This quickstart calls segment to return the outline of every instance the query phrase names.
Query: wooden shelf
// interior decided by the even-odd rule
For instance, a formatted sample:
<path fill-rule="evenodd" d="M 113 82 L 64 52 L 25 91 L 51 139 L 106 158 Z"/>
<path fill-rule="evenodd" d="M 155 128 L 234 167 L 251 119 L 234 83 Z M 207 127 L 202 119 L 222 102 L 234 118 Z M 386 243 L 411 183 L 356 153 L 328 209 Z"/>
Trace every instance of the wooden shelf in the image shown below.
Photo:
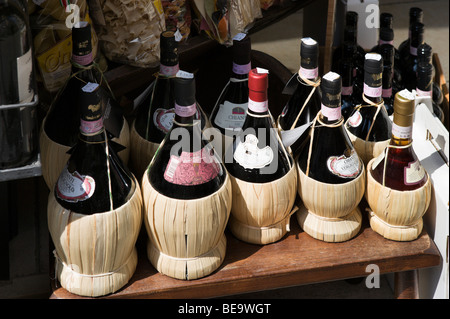
<path fill-rule="evenodd" d="M 142 233 L 138 241 L 139 262 L 135 274 L 124 288 L 115 293 L 101 298 L 207 298 L 224 296 L 342 279 L 367 276 L 372 272 L 366 272 L 366 266 L 373 264 L 379 267 L 381 274 L 399 272 L 397 287 L 403 289 L 396 292 L 400 296 L 407 297 L 412 295 L 405 295 L 411 287 L 406 284 L 402 277 L 419 268 L 438 266 L 441 261 L 441 256 L 435 244 L 425 230 L 418 239 L 410 242 L 397 242 L 385 239 L 370 228 L 365 215 L 362 228 L 356 237 L 344 243 L 327 243 L 314 239 L 300 229 L 294 215 L 291 219 L 291 231 L 281 240 L 275 243 L 263 246 L 248 244 L 237 239 L 227 231 L 227 253 L 224 261 L 220 268 L 212 274 L 203 278 L 191 281 L 178 280 L 158 273 L 148 260 L 146 254 L 146 234 Z M 66 291 L 52 280 L 53 293 L 51 298 L 82 298 Z"/>

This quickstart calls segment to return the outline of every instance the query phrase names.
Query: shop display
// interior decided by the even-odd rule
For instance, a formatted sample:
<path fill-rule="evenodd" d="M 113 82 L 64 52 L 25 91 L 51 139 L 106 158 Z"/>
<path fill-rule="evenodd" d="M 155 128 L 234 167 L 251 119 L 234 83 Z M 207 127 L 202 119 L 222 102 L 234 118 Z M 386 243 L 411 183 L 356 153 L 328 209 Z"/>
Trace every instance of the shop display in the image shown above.
<path fill-rule="evenodd" d="M 344 121 L 341 112 L 341 77 L 336 73 L 330 72 L 323 76 L 321 84 L 322 98 L 321 110 L 314 121 L 311 130 L 308 147 L 304 148 L 298 157 L 299 183 L 298 192 L 303 204 L 296 214 L 299 223 L 303 230 L 314 238 L 329 242 L 339 242 L 348 240 L 355 236 L 361 227 L 362 217 L 358 205 L 364 194 L 365 182 L 365 173 L 364 166 L 350 140 L 343 126 Z"/>
<path fill-rule="evenodd" d="M 56 274 L 62 286 L 73 293 L 85 296 L 100 296 L 115 292 L 126 284 L 133 274 L 137 264 L 137 252 L 135 246 L 141 225 L 141 194 L 139 186 L 134 177 L 121 162 L 114 149 L 114 143 L 109 138 L 103 124 L 102 98 L 98 84 L 89 82 L 79 90 L 76 104 L 80 109 L 80 136 L 75 146 L 71 149 L 69 158 L 49 196 L 48 207 L 48 222 L 50 234 L 55 246 Z"/>
<path fill-rule="evenodd" d="M 228 174 L 213 148 L 203 136 L 199 121 L 194 120 L 197 111 L 195 93 L 195 79 L 179 77 L 174 79 L 175 115 L 171 129 L 164 139 L 143 176 L 144 219 L 149 239 L 147 250 L 148 257 L 153 265 L 159 272 L 178 279 L 191 280 L 206 276 L 218 268 L 224 259 L 226 247 L 226 238 L 224 233 L 231 207 L 231 186 Z"/>
<path fill-rule="evenodd" d="M 102 96 L 102 107 L 104 111 L 104 124 L 108 134 L 112 134 L 116 142 L 122 145 L 122 150 L 117 152 L 123 163 L 128 164 L 129 148 L 129 129 L 128 124 L 123 115 L 122 109 L 116 102 L 102 73 L 93 61 L 91 41 L 91 26 L 86 22 L 81 22 L 72 29 L 72 38 L 73 42 L 71 63 L 72 67 L 71 75 L 54 99 L 46 116 L 43 121 L 40 136 L 40 146 L 43 178 L 51 190 L 69 157 L 68 152 L 78 140 L 80 111 L 76 103 L 77 97 L 80 87 L 89 82 L 101 84 L 99 90 Z"/>
<path fill-rule="evenodd" d="M 34 100 L 37 96 L 35 84 L 35 75 L 33 71 L 33 57 L 31 39 L 31 33 L 28 18 L 25 14 L 22 2 L 17 0 L 1 0 L 0 5 L 0 106 L 0 169 L 18 167 L 30 162 L 36 155 L 38 150 L 37 133 L 37 120 Z"/>
<path fill-rule="evenodd" d="M 289 228 L 289 222 L 295 198 L 297 175 L 293 160 L 282 143 L 269 112 L 267 91 L 268 85 L 268 71 L 260 68 L 250 70 L 248 83 L 249 91 L 247 116 L 240 132 L 226 151 L 224 161 L 231 178 L 233 193 L 233 202 L 229 226 L 231 231 L 238 238 L 249 243 L 264 244 L 274 242 L 282 238 Z"/>
<path fill-rule="evenodd" d="M 406 89 L 396 94 L 394 105 L 394 117 L 392 129 L 392 137 L 388 146 L 378 157 L 370 161 L 368 165 L 368 180 L 366 196 L 369 205 L 372 210 L 371 217 L 371 225 L 374 230 L 390 240 L 407 241 L 415 239 L 420 235 L 423 225 L 422 217 L 429 205 L 431 197 L 431 183 L 427 173 L 419 161 L 412 147 L 412 131 L 415 103 L 415 96 Z"/>

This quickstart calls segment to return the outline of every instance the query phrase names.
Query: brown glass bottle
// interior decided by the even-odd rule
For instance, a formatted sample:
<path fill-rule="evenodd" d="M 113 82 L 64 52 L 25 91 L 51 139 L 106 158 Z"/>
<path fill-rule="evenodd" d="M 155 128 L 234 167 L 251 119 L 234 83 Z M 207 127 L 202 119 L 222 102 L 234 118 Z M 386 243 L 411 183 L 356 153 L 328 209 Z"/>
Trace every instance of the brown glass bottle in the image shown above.
<path fill-rule="evenodd" d="M 374 160 L 370 172 L 375 180 L 380 183 L 392 189 L 400 191 L 407 191 L 414 190 L 423 186 L 427 180 L 427 175 L 423 167 L 420 163 L 412 147 L 412 127 L 413 123 L 415 102 L 412 94 L 405 89 L 395 95 L 394 108 L 394 115 L 391 140 L 389 144 L 395 147 L 387 147 L 387 155 L 383 152 L 379 157 Z"/>

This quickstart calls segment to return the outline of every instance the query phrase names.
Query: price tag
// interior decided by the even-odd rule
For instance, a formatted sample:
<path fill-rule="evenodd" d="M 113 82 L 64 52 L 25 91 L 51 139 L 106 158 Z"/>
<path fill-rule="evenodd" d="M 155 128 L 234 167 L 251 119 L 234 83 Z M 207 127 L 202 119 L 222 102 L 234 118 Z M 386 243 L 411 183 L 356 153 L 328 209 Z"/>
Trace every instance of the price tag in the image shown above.
<path fill-rule="evenodd" d="M 179 42 L 180 40 L 181 42 L 182 36 L 182 35 L 179 29 L 176 29 L 178 30 L 174 33 L 175 41 Z"/>
<path fill-rule="evenodd" d="M 191 73 L 181 70 L 179 70 L 176 75 L 176 77 L 188 79 L 190 79 L 194 78 L 194 75 Z"/>
<path fill-rule="evenodd" d="M 269 72 L 268 70 L 263 68 L 258 67 L 256 68 L 257 72 L 257 73 L 264 74 L 262 73 L 268 74 Z"/>
<path fill-rule="evenodd" d="M 98 88 L 99 84 L 97 83 L 88 82 L 85 86 L 82 87 L 82 90 L 87 93 L 90 93 L 94 91 Z"/>
<path fill-rule="evenodd" d="M 246 33 L 238 33 L 238 34 L 234 36 L 232 40 L 235 41 L 240 41 L 244 39 L 247 35 Z"/>

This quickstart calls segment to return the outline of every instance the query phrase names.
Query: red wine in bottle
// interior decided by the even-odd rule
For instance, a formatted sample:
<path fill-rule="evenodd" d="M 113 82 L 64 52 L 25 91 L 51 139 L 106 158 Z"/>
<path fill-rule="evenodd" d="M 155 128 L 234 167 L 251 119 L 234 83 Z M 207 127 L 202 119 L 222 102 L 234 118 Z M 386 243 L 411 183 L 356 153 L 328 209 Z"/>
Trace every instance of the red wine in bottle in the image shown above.
<path fill-rule="evenodd" d="M 35 87 L 33 69 L 33 60 L 31 44 L 31 33 L 26 10 L 21 2 L 17 0 L 0 0 L 0 7 L 0 169 L 21 166 L 30 161 L 37 154 L 37 132 L 36 111 L 34 106 L 9 108 L 1 109 L 11 104 L 22 104 L 32 102 L 34 95 Z"/>
<path fill-rule="evenodd" d="M 411 34 L 409 44 L 409 54 L 402 59 L 403 66 L 402 67 L 402 78 L 404 81 L 404 87 L 411 91 L 416 88 L 416 75 L 418 59 L 418 48 L 424 41 L 424 24 L 416 22 L 411 25 Z"/>
<path fill-rule="evenodd" d="M 412 129 L 415 104 L 413 95 L 406 90 L 396 93 L 394 104 L 394 116 L 392 130 L 392 136 L 390 144 L 396 148 L 389 147 L 378 157 L 374 161 L 370 173 L 376 181 L 390 188 L 400 191 L 405 191 L 414 190 L 424 185 L 428 179 L 425 170 L 419 161 L 412 147 Z M 387 149 L 387 156 L 385 153 Z"/>
<path fill-rule="evenodd" d="M 152 186 L 157 192 L 170 198 L 183 199 L 194 199 L 204 197 L 212 194 L 220 189 L 225 181 L 227 173 L 211 145 L 203 136 L 200 121 L 196 119 L 198 107 L 195 96 L 195 81 L 193 77 L 187 78 L 177 77 L 173 79 L 175 100 L 175 115 L 171 129 L 163 140 L 157 152 L 153 158 L 146 173 Z"/>
<path fill-rule="evenodd" d="M 351 134 L 363 140 L 367 140 L 373 142 L 384 141 L 389 139 L 391 134 L 391 121 L 384 106 L 380 107 L 377 116 L 375 117 L 378 107 L 371 105 L 370 106 L 365 103 L 363 107 L 355 109 L 354 111 L 346 123 L 346 127 Z M 382 94 L 382 83 L 383 61 L 381 55 L 376 53 L 366 53 L 364 68 L 365 69 L 364 84 L 364 96 L 373 103 L 378 104 L 383 103 Z"/>
<path fill-rule="evenodd" d="M 310 178 L 324 183 L 337 184 L 345 183 L 359 176 L 362 170 L 362 164 L 343 126 L 343 120 L 341 112 L 341 78 L 338 73 L 330 72 L 322 77 L 321 85 L 322 97 L 321 111 L 313 129 L 312 140 L 312 146 L 303 148 L 298 159 L 299 165 L 303 172 L 307 173 Z"/>
<path fill-rule="evenodd" d="M 248 74 L 251 69 L 251 41 L 249 37 L 241 33 L 233 39 L 232 53 L 233 57 L 231 76 L 218 99 L 214 108 L 211 114 L 210 119 L 212 126 L 216 128 L 225 136 L 227 130 L 238 131 L 240 130 L 245 120 L 248 102 Z"/>
<path fill-rule="evenodd" d="M 401 43 L 398 48 L 400 58 L 400 62 L 401 61 L 409 55 L 411 37 L 412 35 L 411 28 L 413 24 L 417 22 L 422 23 L 423 23 L 423 11 L 421 8 L 415 7 L 411 7 L 409 11 L 409 32 L 408 39 L 407 39 L 402 42 Z"/>
<path fill-rule="evenodd" d="M 263 69 L 256 68 L 251 70 L 249 74 L 249 89 L 248 112 L 241 131 L 227 150 L 225 154 L 225 167 L 232 176 L 244 181 L 254 183 L 264 183 L 276 180 L 287 174 L 292 164 L 291 159 L 280 139 L 277 131 L 273 126 L 272 119 L 269 112 L 267 91 L 268 85 L 268 71 Z"/>
<path fill-rule="evenodd" d="M 433 99 L 433 67 L 430 63 L 426 62 L 419 62 L 417 66 L 417 81 L 416 92 L 417 96 L 421 97 L 425 96 L 426 97 L 430 97 L 431 101 L 432 111 L 441 122 L 444 122 L 444 112 L 440 107 Z"/>
<path fill-rule="evenodd" d="M 172 31 L 163 31 L 160 36 L 160 64 L 159 73 L 154 83 L 153 88 L 148 97 L 137 107 L 135 124 L 135 128 L 138 134 L 146 140 L 157 144 L 161 143 L 164 138 L 171 128 L 174 117 L 175 117 L 173 80 L 179 71 L 178 43 L 175 38 L 175 33 Z M 202 129 L 205 125 L 205 120 L 203 115 L 199 108 L 196 113 L 195 118 L 202 120 Z"/>
<path fill-rule="evenodd" d="M 70 78 L 64 87 L 60 91 L 53 102 L 51 107 L 47 114 L 44 127 L 45 132 L 52 141 L 67 146 L 72 146 L 78 141 L 80 110 L 76 103 L 77 99 L 76 97 L 80 89 L 88 82 L 101 84 L 99 90 L 103 100 L 102 104 L 104 108 L 104 125 L 106 130 L 115 137 L 119 137 L 121 131 L 124 125 L 124 120 L 122 109 L 111 95 L 104 79 L 97 68 L 93 66 L 93 59 L 91 37 L 91 26 L 87 22 L 83 21 L 75 24 L 72 30 L 72 40 L 73 44 L 72 55 L 72 73 Z"/>
<path fill-rule="evenodd" d="M 88 83 L 78 93 L 76 103 L 80 107 L 79 132 L 78 141 L 70 151 L 70 157 L 65 167 L 62 171 L 54 188 L 55 196 L 60 205 L 77 213 L 88 215 L 96 213 L 107 212 L 117 208 L 126 203 L 133 193 L 135 185 L 131 174 L 118 157 L 114 148 L 115 143 L 109 139 L 103 124 L 102 94 L 99 90 L 99 85 L 95 83 Z"/>

